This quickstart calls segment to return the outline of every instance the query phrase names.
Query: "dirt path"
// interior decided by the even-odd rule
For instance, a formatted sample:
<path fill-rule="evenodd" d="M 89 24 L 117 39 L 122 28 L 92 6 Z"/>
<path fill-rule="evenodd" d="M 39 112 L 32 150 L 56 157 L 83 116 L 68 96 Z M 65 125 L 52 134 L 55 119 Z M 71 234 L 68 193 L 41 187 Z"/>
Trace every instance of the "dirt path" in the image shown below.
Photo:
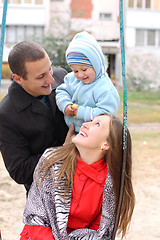
<path fill-rule="evenodd" d="M 160 132 L 160 123 L 158 122 L 153 123 L 153 122 L 151 123 L 138 123 L 140 124 L 130 123 L 128 125 L 128 129 L 132 132 L 149 132 L 147 131 L 152 132 Z"/>

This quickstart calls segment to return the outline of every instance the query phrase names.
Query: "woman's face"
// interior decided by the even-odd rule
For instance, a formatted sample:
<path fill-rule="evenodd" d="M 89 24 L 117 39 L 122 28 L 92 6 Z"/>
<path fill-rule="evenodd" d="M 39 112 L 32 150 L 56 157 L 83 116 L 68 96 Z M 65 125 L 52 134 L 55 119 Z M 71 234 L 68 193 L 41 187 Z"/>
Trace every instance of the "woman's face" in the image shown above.
<path fill-rule="evenodd" d="M 83 123 L 82 127 L 81 127 L 79 132 L 72 140 L 72 142 L 78 147 L 76 148 L 82 147 L 85 149 L 89 149 L 100 150 L 102 147 L 105 151 L 106 150 L 105 147 L 108 146 L 107 139 L 107 137 L 109 133 L 109 129 L 110 117 L 106 115 L 103 115 L 96 117 L 90 122 Z"/>

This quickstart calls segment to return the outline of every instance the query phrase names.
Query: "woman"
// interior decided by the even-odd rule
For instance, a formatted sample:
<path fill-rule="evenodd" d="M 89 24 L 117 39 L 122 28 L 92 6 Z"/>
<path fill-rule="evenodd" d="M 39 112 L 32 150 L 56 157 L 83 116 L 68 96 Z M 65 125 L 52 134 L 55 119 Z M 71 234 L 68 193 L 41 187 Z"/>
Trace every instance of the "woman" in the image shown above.
<path fill-rule="evenodd" d="M 24 213 L 24 228 L 21 234 L 21 240 L 32 239 L 41 240 L 45 239 L 52 240 L 83 239 L 87 240 L 92 239 L 103 239 L 110 240 L 112 236 L 117 208 L 120 186 L 122 162 L 122 133 L 123 126 L 120 120 L 110 115 L 105 114 L 96 117 L 90 122 L 83 123 L 79 133 L 72 140 L 72 144 L 66 145 L 56 150 L 48 149 L 42 156 L 34 174 L 34 181 L 30 190 Z M 131 139 L 128 131 L 127 161 L 126 168 L 124 192 L 118 228 L 119 232 L 122 232 L 122 237 L 125 235 L 128 223 L 130 222 L 134 206 L 134 195 L 132 186 L 131 175 L 132 160 L 131 157 Z"/>

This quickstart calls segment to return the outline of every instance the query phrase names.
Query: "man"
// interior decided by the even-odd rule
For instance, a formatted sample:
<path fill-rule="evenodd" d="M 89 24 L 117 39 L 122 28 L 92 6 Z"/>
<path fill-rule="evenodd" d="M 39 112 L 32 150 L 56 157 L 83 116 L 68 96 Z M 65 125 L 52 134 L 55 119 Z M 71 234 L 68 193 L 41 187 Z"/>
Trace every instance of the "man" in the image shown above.
<path fill-rule="evenodd" d="M 8 60 L 9 65 L 13 74 L 12 77 L 14 80 L 9 88 L 8 93 L 0 103 L 0 148 L 5 165 L 11 177 L 19 184 L 24 184 L 27 191 L 28 191 L 32 182 L 33 174 L 36 165 L 40 157 L 47 147 L 58 146 L 64 143 L 68 128 L 64 121 L 63 115 L 57 108 L 55 100 L 55 88 L 54 86 L 60 84 L 66 74 L 65 70 L 61 68 L 56 69 L 54 72 L 52 71 L 51 62 L 45 50 L 39 45 L 33 42 L 21 42 L 14 46 L 9 55 Z M 54 89 L 52 91 L 52 84 Z"/>

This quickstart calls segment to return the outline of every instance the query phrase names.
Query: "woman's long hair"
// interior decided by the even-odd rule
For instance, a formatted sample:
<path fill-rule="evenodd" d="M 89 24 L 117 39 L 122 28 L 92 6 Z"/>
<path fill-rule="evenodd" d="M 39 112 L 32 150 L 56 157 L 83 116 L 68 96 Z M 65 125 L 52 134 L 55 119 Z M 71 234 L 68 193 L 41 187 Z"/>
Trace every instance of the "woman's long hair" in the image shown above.
<path fill-rule="evenodd" d="M 73 186 L 74 176 L 77 159 L 78 154 L 79 154 L 78 150 L 74 144 L 73 143 L 69 143 L 71 144 L 68 144 L 58 148 L 52 152 L 48 157 L 41 162 L 41 166 L 36 177 L 37 180 L 39 174 L 43 171 L 44 173 L 42 178 L 41 181 L 42 182 L 47 175 L 48 172 L 52 166 L 56 163 L 61 163 L 61 167 L 59 169 L 56 173 L 57 179 L 55 184 L 56 184 L 57 187 L 59 183 L 62 178 L 66 179 L 65 180 L 63 185 L 64 191 L 64 197 L 66 197 L 69 192 L 70 188 L 70 186 Z M 55 176 L 50 176 L 53 177 Z"/>
<path fill-rule="evenodd" d="M 112 178 L 115 196 L 115 213 L 116 215 L 118 204 L 120 191 L 121 179 L 122 166 L 123 158 L 123 125 L 121 121 L 117 118 L 113 116 L 111 118 L 109 135 L 107 140 L 110 147 L 106 154 L 106 160 L 108 164 L 110 173 Z M 132 150 L 131 137 L 129 132 L 127 128 L 127 157 L 125 173 L 124 189 L 121 209 L 119 221 L 117 231 L 118 229 L 118 233 L 122 233 L 122 238 L 123 238 L 126 232 L 128 224 L 130 223 L 135 203 L 135 197 L 132 184 Z"/>
<path fill-rule="evenodd" d="M 120 190 L 122 162 L 123 158 L 122 154 L 123 150 L 122 142 L 123 132 L 123 126 L 121 121 L 117 118 L 111 115 L 105 114 L 101 115 L 107 115 L 111 118 L 109 126 L 109 134 L 107 140 L 109 145 L 109 149 L 104 157 L 108 163 L 109 171 L 111 175 L 113 183 L 115 198 L 115 216 L 117 210 Z M 38 173 L 38 176 L 41 171 L 44 171 L 45 173 L 42 178 L 42 182 L 45 177 L 46 177 L 49 170 L 55 163 L 61 162 L 61 166 L 56 174 L 57 174 L 57 178 L 56 187 L 64 176 L 65 177 L 65 181 L 63 186 L 64 190 L 64 198 L 69 192 L 70 186 L 73 186 L 74 176 L 77 159 L 77 156 L 79 153 L 75 145 L 72 143 L 61 147 L 55 150 L 50 156 L 45 159 L 43 164 Z M 131 138 L 128 130 L 127 137 L 127 159 L 125 175 L 124 191 L 119 221 L 118 228 L 119 233 L 122 232 L 122 239 L 125 234 L 129 223 L 131 219 L 135 203 L 135 199 L 132 184 L 132 168 L 131 145 Z"/>

